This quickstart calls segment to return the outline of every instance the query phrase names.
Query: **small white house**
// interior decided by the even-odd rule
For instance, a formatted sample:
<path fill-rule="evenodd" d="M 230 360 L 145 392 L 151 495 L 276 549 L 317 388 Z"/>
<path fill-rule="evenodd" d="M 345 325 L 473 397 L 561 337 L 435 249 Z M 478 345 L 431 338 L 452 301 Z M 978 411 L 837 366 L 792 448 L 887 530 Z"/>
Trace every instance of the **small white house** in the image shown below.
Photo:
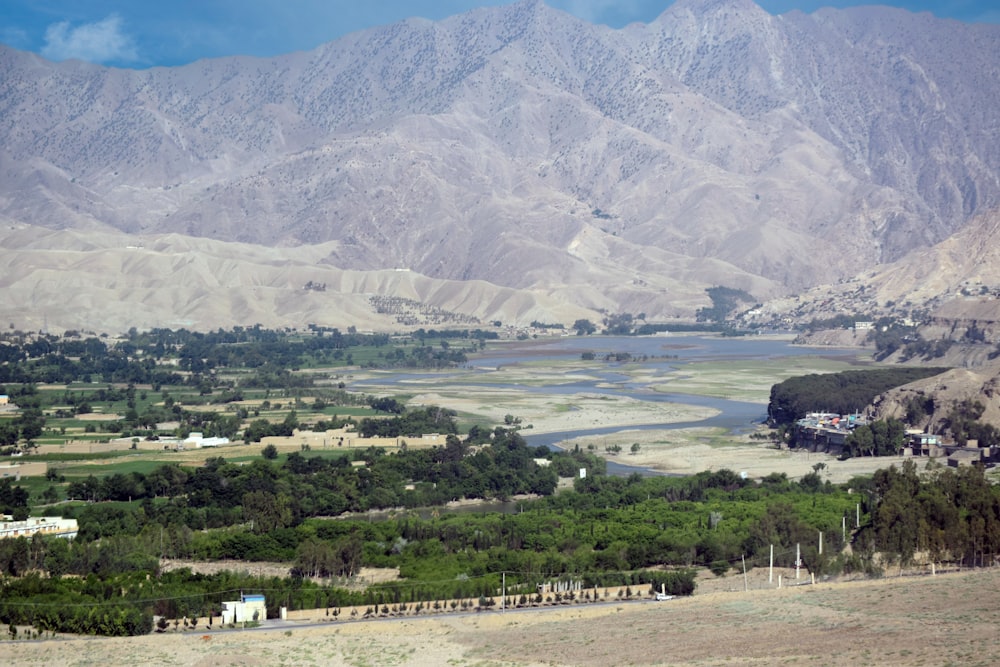
<path fill-rule="evenodd" d="M 261 594 L 241 594 L 241 599 L 237 601 L 223 601 L 222 606 L 222 621 L 224 625 L 267 620 L 265 596 Z"/>
<path fill-rule="evenodd" d="M 201 432 L 192 432 L 183 442 L 184 448 L 192 447 L 197 448 L 210 448 L 230 444 L 229 438 L 215 437 L 205 438 Z"/>

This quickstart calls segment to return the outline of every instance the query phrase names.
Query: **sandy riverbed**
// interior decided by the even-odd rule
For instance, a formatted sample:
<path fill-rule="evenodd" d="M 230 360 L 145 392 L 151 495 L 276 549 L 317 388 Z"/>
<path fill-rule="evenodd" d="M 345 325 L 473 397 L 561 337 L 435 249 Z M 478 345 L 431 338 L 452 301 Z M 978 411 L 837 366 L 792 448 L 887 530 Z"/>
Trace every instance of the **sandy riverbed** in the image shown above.
<path fill-rule="evenodd" d="M 786 474 L 789 478 L 795 480 L 812 471 L 819 462 L 826 466 L 820 470 L 821 477 L 834 483 L 843 483 L 858 475 L 869 474 L 878 469 L 901 464 L 902 457 L 856 458 L 842 461 L 831 455 L 797 450 L 779 449 L 769 441 L 752 439 L 747 435 L 733 435 L 722 429 L 708 428 L 693 428 L 670 430 L 630 430 L 626 428 L 612 435 L 576 438 L 562 445 L 578 444 L 583 448 L 593 445 L 593 451 L 609 460 L 631 466 L 637 466 L 673 474 L 693 474 L 704 471 L 727 469 L 758 479 L 774 472 Z M 605 450 L 609 443 L 621 445 L 621 452 L 612 455 Z M 632 446 L 637 442 L 640 448 L 633 455 Z"/>
<path fill-rule="evenodd" d="M 746 435 L 735 435 L 718 428 L 697 428 L 642 430 L 629 427 L 648 424 L 690 422 L 714 416 L 718 412 L 710 408 L 674 403 L 642 401 L 626 397 L 581 394 L 563 395 L 531 395 L 514 393 L 506 400 L 490 403 L 470 391 L 465 396 L 432 392 L 420 394 L 410 402 L 418 404 L 445 405 L 462 412 L 489 416 L 502 423 L 505 413 L 521 416 L 524 435 L 560 432 L 598 428 L 620 428 L 612 434 L 581 437 L 559 443 L 566 448 L 577 444 L 611 461 L 675 474 L 689 474 L 726 468 L 758 479 L 773 472 L 783 473 L 795 480 L 810 472 L 817 463 L 824 463 L 823 478 L 838 483 L 902 461 L 897 458 L 862 458 L 839 461 L 834 456 L 800 451 L 778 450 L 770 441 L 753 439 Z M 607 448 L 616 445 L 622 448 L 618 454 L 610 454 Z M 639 443 L 639 452 L 632 454 L 633 443 Z"/>
<path fill-rule="evenodd" d="M 517 417 L 525 435 L 559 432 L 618 426 L 623 427 L 659 423 L 673 423 L 706 419 L 719 413 L 714 409 L 677 403 L 642 401 L 628 397 L 597 394 L 532 394 L 517 391 L 501 392 L 493 390 L 484 395 L 471 389 L 467 391 L 431 392 L 421 393 L 410 400 L 409 405 L 440 405 L 461 412 L 485 417 L 502 424 L 506 415 Z"/>

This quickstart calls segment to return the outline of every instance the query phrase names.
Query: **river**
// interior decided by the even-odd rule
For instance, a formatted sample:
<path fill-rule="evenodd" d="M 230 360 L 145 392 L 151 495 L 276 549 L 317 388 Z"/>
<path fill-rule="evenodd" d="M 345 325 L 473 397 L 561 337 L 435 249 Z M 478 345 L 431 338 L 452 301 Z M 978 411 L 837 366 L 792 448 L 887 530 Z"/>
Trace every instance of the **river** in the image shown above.
<path fill-rule="evenodd" d="M 650 370 L 658 380 L 692 362 L 767 360 L 815 355 L 852 362 L 858 358 L 858 349 L 800 347 L 787 340 L 771 336 L 754 336 L 734 338 L 702 335 L 634 336 L 595 336 L 529 340 L 510 343 L 471 357 L 465 366 L 451 371 L 382 373 L 376 378 L 351 383 L 357 388 L 376 387 L 383 390 L 397 386 L 411 390 L 414 383 L 426 380 L 439 384 L 452 378 L 463 386 L 480 385 L 490 388 L 513 388 L 526 393 L 569 394 L 581 393 L 626 396 L 645 401 L 668 402 L 711 408 L 719 412 L 715 416 L 695 421 L 605 427 L 539 434 L 521 431 L 530 445 L 556 447 L 558 443 L 586 436 L 617 433 L 623 430 L 658 430 L 696 427 L 722 427 L 734 432 L 751 429 L 766 418 L 766 409 L 761 404 L 700 395 L 654 391 L 645 383 L 634 383 L 630 377 L 614 369 L 622 365 L 611 361 L 605 370 L 587 371 L 591 378 L 564 383 L 537 385 L 507 385 L 489 381 L 490 375 L 502 368 L 520 364 L 579 360 L 584 353 L 592 351 L 598 359 L 610 354 L 626 353 Z M 609 461 L 607 470 L 612 474 L 662 474 Z"/>

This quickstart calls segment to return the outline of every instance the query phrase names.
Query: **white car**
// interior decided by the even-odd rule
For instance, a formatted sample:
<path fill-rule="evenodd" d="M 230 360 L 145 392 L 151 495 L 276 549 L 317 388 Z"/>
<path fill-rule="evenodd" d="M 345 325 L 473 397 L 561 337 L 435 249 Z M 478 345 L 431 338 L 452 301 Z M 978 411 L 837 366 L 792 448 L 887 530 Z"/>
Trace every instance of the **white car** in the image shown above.
<path fill-rule="evenodd" d="M 664 601 L 673 599 L 676 596 L 670 595 L 663 593 L 657 593 L 655 597 L 655 601 Z"/>

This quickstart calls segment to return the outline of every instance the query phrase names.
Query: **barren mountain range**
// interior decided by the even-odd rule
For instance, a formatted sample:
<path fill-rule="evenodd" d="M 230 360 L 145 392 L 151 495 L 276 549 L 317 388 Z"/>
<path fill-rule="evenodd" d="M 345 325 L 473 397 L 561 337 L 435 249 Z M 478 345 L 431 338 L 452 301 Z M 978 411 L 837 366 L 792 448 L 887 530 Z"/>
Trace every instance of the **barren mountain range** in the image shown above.
<path fill-rule="evenodd" d="M 431 21 L 411 20 L 350 35 L 311 51 L 270 58 L 221 58 L 173 68 L 116 69 L 76 62 L 55 63 L 0 45 L 0 316 L 21 327 L 121 329 L 133 326 L 327 325 L 384 328 L 409 324 L 565 322 L 610 313 L 644 313 L 648 321 L 690 317 L 707 302 L 706 286 L 740 287 L 764 301 L 906 265 L 936 244 L 986 238 L 1000 204 L 1000 26 L 956 22 L 879 6 L 771 16 L 748 0 L 679 0 L 654 21 L 617 30 L 584 22 L 532 0 Z M 954 253 L 963 273 L 974 273 L 975 253 Z"/>

